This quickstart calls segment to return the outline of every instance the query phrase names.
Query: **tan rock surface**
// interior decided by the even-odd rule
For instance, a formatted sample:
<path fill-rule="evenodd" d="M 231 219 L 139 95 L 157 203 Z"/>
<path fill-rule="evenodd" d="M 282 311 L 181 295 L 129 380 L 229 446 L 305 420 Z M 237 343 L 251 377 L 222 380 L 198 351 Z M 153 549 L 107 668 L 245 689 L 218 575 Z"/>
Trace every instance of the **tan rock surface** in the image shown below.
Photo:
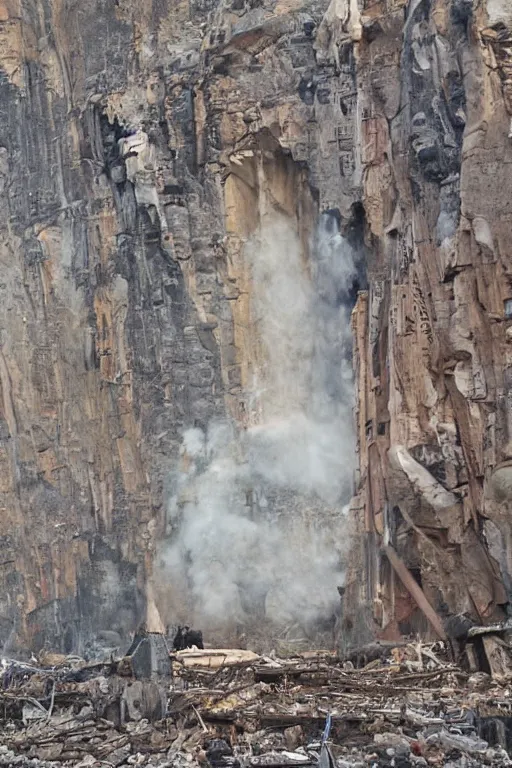
<path fill-rule="evenodd" d="M 466 612 L 478 623 L 502 616 L 510 597 L 509 470 L 510 434 L 509 395 L 510 295 L 510 196 L 506 191 L 512 153 L 507 75 L 511 29 L 508 2 L 408 2 L 404 25 L 402 4 L 368 2 L 361 12 L 364 38 L 358 46 L 357 67 L 363 123 L 364 202 L 374 258 L 368 294 L 361 295 L 353 315 L 358 383 L 358 421 L 360 481 L 352 512 L 360 528 L 347 587 L 345 627 L 353 641 L 376 630 L 385 636 L 420 630 L 426 620 L 382 552 L 382 543 L 391 542 L 429 603 L 442 616 Z M 359 605 L 368 606 L 364 620 Z"/>
<path fill-rule="evenodd" d="M 233 418 L 242 430 L 278 418 L 285 389 L 273 367 L 267 378 L 272 396 L 254 397 L 255 374 L 268 369 L 264 345 L 254 324 L 255 303 L 245 244 L 277 216 L 297 252 L 297 274 L 305 273 L 318 210 L 337 209 L 348 217 L 359 187 L 355 148 L 355 72 L 349 49 L 337 69 L 314 36 L 328 5 L 214 3 L 44 0 L 10 0 L 0 6 L 0 187 L 0 331 L 0 478 L 2 537 L 0 580 L 0 642 L 10 648 L 48 644 L 69 653 L 100 629 L 128 633 L 148 614 L 154 626 L 181 602 L 185 618 L 192 608 L 179 584 L 164 573 L 146 605 L 157 551 L 177 533 L 168 510 L 172 472 L 188 474 L 196 461 L 183 447 L 183 430 L 205 430 L 217 419 Z M 302 502 L 301 525 L 288 533 L 301 547 L 317 502 Z M 323 37 L 347 33 L 332 10 L 322 25 Z M 341 536 L 325 524 L 325 533 L 337 548 Z M 335 519 L 340 507 L 322 505 L 328 520 Z M 268 601 L 276 612 L 283 601 L 274 590 Z M 301 329 L 298 325 L 291 340 L 296 350 Z M 295 404 L 304 402 L 299 380 Z M 267 391 L 264 372 L 257 391 Z"/>

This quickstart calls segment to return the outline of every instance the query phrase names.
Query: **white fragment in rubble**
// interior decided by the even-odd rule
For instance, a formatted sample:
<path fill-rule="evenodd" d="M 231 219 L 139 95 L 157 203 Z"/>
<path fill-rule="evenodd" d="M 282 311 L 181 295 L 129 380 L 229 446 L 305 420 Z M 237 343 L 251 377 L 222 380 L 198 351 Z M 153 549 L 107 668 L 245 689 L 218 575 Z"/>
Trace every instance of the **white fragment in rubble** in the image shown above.
<path fill-rule="evenodd" d="M 106 694 L 110 692 L 108 681 L 104 676 L 99 676 L 96 680 L 100 692 Z"/>
<path fill-rule="evenodd" d="M 486 752 L 489 746 L 487 742 L 476 737 L 472 738 L 471 737 L 453 734 L 443 730 L 433 734 L 426 739 L 427 744 L 436 744 L 446 749 L 456 749 L 470 754 Z"/>
<path fill-rule="evenodd" d="M 182 663 L 187 667 L 200 667 L 217 668 L 223 666 L 229 666 L 241 663 L 250 663 L 259 661 L 261 657 L 257 654 L 247 650 L 235 649 L 227 649 L 193 650 L 187 649 L 176 653 L 176 659 Z"/>
<path fill-rule="evenodd" d="M 251 765 L 256 766 L 264 766 L 268 764 L 272 764 L 278 761 L 282 765 L 286 764 L 295 765 L 309 765 L 311 761 L 309 757 L 291 752 L 281 751 L 283 752 L 268 752 L 265 754 L 251 760 Z"/>
<path fill-rule="evenodd" d="M 95 766 L 97 763 L 96 759 L 93 755 L 89 754 L 86 754 L 82 760 L 77 764 L 76 768 L 89 768 L 89 766 Z"/>
<path fill-rule="evenodd" d="M 36 706 L 30 703 L 23 704 L 22 713 L 22 719 L 25 726 L 34 721 L 41 720 L 45 720 L 47 717 L 47 713 L 41 705 Z"/>
<path fill-rule="evenodd" d="M 296 752 L 292 752 L 284 751 L 280 753 L 280 756 L 286 759 L 296 762 L 303 762 L 308 761 L 309 763 L 309 758 L 303 754 Z"/>

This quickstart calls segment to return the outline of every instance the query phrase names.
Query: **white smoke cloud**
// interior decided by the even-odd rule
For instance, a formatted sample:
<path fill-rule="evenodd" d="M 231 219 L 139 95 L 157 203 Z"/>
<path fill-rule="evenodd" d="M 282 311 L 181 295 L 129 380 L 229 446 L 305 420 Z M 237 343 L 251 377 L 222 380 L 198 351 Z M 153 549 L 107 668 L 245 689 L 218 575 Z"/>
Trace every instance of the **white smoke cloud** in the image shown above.
<path fill-rule="evenodd" d="M 264 618 L 276 625 L 307 624 L 319 617 L 328 617 L 338 601 L 336 588 L 343 580 L 343 556 L 347 546 L 345 506 L 350 494 L 355 459 L 352 411 L 353 397 L 350 355 L 350 292 L 357 273 L 357 255 L 341 236 L 333 217 L 323 216 L 307 264 L 297 236 L 287 221 L 275 218 L 264 225 L 257 238 L 248 243 L 245 253 L 252 274 L 251 311 L 255 356 L 252 385 L 246 395 L 248 423 L 244 428 L 226 422 L 210 424 L 206 433 L 194 427 L 183 434 L 182 454 L 186 461 L 174 472 L 168 512 L 170 535 L 162 548 L 162 575 L 182 601 L 180 607 L 175 600 L 171 619 L 193 621 L 203 625 L 242 624 L 252 617 Z"/>

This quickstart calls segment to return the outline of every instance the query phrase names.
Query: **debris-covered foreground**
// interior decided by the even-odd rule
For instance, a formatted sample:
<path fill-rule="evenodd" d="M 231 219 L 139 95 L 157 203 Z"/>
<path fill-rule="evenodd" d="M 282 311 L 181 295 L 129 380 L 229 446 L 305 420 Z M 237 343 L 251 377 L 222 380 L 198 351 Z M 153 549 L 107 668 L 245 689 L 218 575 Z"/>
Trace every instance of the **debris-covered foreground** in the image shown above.
<path fill-rule="evenodd" d="M 219 768 L 226 766 L 254 767 L 317 766 L 321 768 L 379 766 L 501 766 L 512 764 L 504 748 L 511 748 L 512 721 L 510 689 L 484 673 L 466 673 L 449 662 L 442 646 L 412 644 L 391 648 L 360 669 L 328 652 L 311 652 L 284 659 L 257 656 L 249 651 L 227 650 L 185 650 L 172 655 L 172 671 L 163 637 L 154 635 L 132 645 L 130 655 L 114 662 L 86 664 L 83 660 L 47 655 L 44 665 L 3 660 L 3 687 L 0 697 L 0 766 L 126 766 L 130 765 Z"/>

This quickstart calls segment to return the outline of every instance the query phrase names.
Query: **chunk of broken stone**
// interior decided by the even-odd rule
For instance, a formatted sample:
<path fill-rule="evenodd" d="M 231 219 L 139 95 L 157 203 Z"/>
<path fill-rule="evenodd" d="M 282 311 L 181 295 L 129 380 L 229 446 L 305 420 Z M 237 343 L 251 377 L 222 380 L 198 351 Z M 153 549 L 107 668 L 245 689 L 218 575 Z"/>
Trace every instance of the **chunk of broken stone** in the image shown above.
<path fill-rule="evenodd" d="M 151 681 L 146 681 L 137 680 L 128 682 L 124 690 L 121 701 L 121 721 L 125 722 L 126 720 L 139 721 L 145 718 L 150 721 L 160 720 L 165 714 L 167 698 L 164 689 L 155 682 Z"/>
<path fill-rule="evenodd" d="M 224 764 L 224 758 L 233 755 L 232 747 L 224 739 L 216 738 L 218 739 L 213 739 L 206 744 L 206 756 L 211 766 L 215 768 Z"/>
<path fill-rule="evenodd" d="M 383 747 L 390 747 L 401 750 L 402 752 L 407 754 L 411 752 L 410 744 L 406 737 L 400 734 L 389 732 L 374 734 L 374 742 L 376 746 Z"/>
<path fill-rule="evenodd" d="M 445 730 L 442 730 L 427 737 L 426 741 L 428 745 L 436 745 L 448 750 L 452 749 L 456 749 L 469 754 L 484 754 L 487 750 L 489 746 L 487 742 L 477 737 L 472 737 L 451 733 Z"/>
<path fill-rule="evenodd" d="M 127 654 L 131 661 L 131 666 L 134 676 L 139 680 L 159 678 L 169 678 L 172 673 L 171 662 L 167 646 L 163 635 L 159 633 L 144 633 L 135 637 Z"/>
<path fill-rule="evenodd" d="M 297 749 L 303 742 L 304 738 L 303 730 L 301 725 L 295 725 L 284 730 L 285 743 L 288 750 L 292 751 Z"/>

